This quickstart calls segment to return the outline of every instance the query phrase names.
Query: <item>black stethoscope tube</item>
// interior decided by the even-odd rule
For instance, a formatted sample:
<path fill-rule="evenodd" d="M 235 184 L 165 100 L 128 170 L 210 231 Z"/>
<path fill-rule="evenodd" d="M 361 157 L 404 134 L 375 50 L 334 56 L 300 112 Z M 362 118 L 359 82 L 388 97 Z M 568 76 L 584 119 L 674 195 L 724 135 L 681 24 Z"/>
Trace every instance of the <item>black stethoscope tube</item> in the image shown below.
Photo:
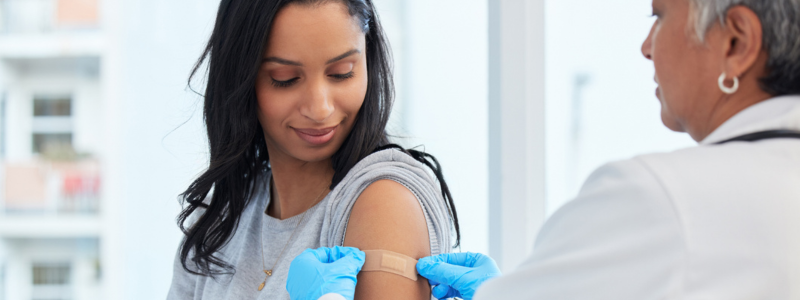
<path fill-rule="evenodd" d="M 790 138 L 796 139 L 800 139 L 800 131 L 790 130 L 771 130 L 767 131 L 764 131 L 747 134 L 719 142 L 713 144 L 719 145 L 731 142 L 739 141 L 748 142 L 752 142 L 769 139 Z"/>

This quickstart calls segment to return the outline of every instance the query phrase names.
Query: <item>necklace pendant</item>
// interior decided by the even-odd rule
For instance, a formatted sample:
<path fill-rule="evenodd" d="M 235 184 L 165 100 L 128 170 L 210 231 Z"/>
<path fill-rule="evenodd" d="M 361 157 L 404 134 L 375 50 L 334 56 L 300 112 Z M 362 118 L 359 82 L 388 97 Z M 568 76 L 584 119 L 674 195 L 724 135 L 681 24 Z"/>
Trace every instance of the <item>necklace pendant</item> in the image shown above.
<path fill-rule="evenodd" d="M 264 270 L 265 274 L 267 275 L 262 283 L 259 285 L 258 290 L 258 291 L 262 291 L 265 286 L 265 284 L 267 280 L 272 274 L 272 270 Z"/>

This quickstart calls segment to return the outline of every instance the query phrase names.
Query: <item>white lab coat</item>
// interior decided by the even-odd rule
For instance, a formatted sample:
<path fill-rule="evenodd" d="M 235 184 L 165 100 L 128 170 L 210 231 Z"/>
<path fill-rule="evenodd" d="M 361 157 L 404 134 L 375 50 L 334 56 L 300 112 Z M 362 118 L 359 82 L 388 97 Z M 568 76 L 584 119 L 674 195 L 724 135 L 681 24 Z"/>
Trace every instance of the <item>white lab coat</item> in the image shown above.
<path fill-rule="evenodd" d="M 558 211 L 545 223 L 537 239 L 532 256 L 515 270 L 480 287 L 474 299 L 593 299 L 598 300 L 693 299 L 800 299 L 800 139 L 774 139 L 755 142 L 736 142 L 720 145 L 714 143 L 744 134 L 773 129 L 800 129 L 800 96 L 786 96 L 772 99 L 753 105 L 727 121 L 696 147 L 663 154 L 645 155 L 605 165 L 591 175 L 576 198 Z"/>
<path fill-rule="evenodd" d="M 345 300 L 347 299 L 343 296 L 339 294 L 335 293 L 328 293 L 317 299 L 320 300 Z"/>

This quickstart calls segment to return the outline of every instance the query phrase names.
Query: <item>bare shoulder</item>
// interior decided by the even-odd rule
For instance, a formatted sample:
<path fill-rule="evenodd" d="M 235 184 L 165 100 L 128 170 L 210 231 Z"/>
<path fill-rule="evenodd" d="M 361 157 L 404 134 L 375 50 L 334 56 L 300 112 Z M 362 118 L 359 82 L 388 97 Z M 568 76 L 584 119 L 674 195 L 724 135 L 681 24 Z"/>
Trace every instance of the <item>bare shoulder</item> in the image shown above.
<path fill-rule="evenodd" d="M 428 232 L 424 214 L 417 198 L 408 188 L 397 182 L 390 180 L 380 180 L 371 184 L 361 193 L 353 207 L 348 224 L 344 245 L 358 248 L 364 250 L 387 250 L 397 252 L 417 259 L 430 255 L 430 249 Z M 430 288 L 425 279 L 418 279 L 416 282 L 394 274 L 378 272 L 359 273 L 355 299 L 430 299 Z"/>

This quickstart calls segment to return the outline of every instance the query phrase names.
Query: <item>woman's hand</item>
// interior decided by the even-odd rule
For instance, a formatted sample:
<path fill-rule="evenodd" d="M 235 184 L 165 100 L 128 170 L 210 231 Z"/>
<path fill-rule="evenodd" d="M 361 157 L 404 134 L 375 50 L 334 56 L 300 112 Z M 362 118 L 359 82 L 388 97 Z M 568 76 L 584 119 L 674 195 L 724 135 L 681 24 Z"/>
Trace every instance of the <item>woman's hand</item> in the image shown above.
<path fill-rule="evenodd" d="M 288 275 L 286 288 L 290 295 L 291 300 L 317 300 L 324 295 L 332 293 L 338 294 L 349 300 L 353 300 L 357 281 L 357 275 L 363 266 L 365 259 L 365 253 L 356 248 L 336 246 L 332 248 L 307 249 L 295 258 L 291 263 Z"/>

